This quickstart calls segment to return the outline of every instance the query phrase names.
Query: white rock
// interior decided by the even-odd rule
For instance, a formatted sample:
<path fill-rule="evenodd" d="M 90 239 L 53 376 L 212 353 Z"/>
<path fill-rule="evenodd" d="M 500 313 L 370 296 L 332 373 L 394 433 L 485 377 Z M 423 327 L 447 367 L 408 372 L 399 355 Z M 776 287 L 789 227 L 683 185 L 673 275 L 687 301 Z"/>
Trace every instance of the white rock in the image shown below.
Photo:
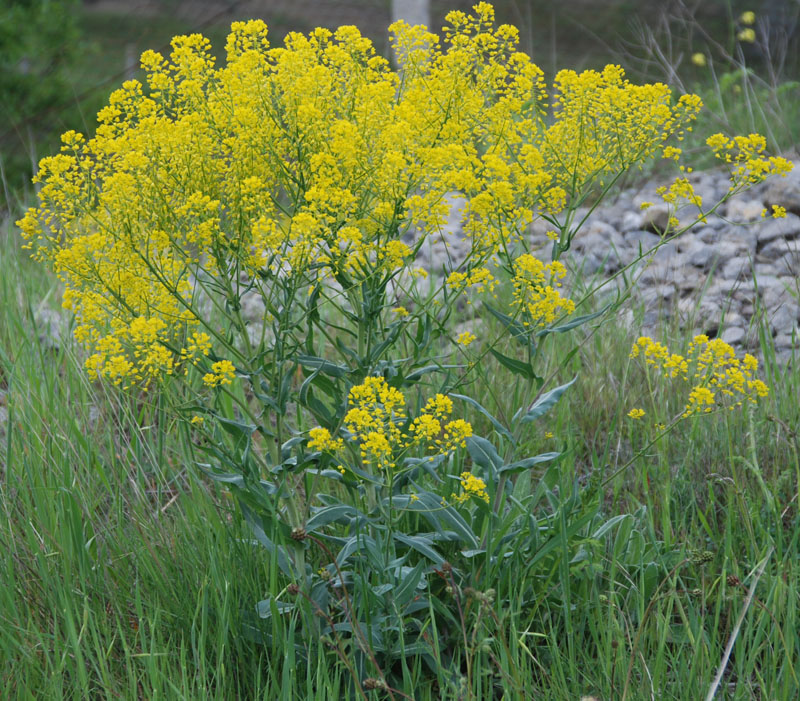
<path fill-rule="evenodd" d="M 725 217 L 735 223 L 744 222 L 753 222 L 761 220 L 761 214 L 764 208 L 762 203 L 757 200 L 747 200 L 740 197 L 732 197 L 726 205 Z"/>
<path fill-rule="evenodd" d="M 727 326 L 720 337 L 726 343 L 733 345 L 738 345 L 745 339 L 745 330 L 740 326 Z"/>
<path fill-rule="evenodd" d="M 794 161 L 794 170 L 784 177 L 774 177 L 770 179 L 763 197 L 765 205 L 770 206 L 774 204 L 783 206 L 789 211 L 800 213 L 800 161 Z"/>
<path fill-rule="evenodd" d="M 766 220 L 764 224 L 758 228 L 758 240 L 759 246 L 763 246 L 768 242 L 778 238 L 790 239 L 800 235 L 800 218 L 795 214 L 789 213 L 783 218 Z"/>

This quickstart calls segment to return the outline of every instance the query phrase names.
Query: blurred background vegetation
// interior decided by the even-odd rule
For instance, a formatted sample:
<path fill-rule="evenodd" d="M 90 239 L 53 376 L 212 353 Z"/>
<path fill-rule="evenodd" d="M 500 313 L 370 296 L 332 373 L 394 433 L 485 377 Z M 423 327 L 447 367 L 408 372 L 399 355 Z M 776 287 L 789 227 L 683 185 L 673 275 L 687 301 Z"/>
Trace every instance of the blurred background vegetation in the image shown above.
<path fill-rule="evenodd" d="M 0 5 L 0 164 L 3 186 L 0 196 L 0 209 L 17 209 L 21 202 L 30 201 L 34 163 L 57 148 L 59 135 L 68 129 L 92 132 L 97 111 L 122 80 L 138 76 L 138 58 L 145 49 L 168 51 L 170 39 L 177 34 L 199 32 L 209 37 L 220 54 L 232 20 L 258 17 L 266 20 L 276 43 L 289 31 L 307 31 L 314 27 L 354 24 L 373 40 L 379 53 L 388 55 L 386 28 L 403 0 L 1 0 Z M 744 66 L 773 90 L 770 94 L 750 96 L 768 101 L 779 85 L 782 91 L 779 100 L 799 102 L 797 84 L 788 80 L 800 73 L 800 60 L 796 45 L 800 0 L 597 0 L 495 0 L 498 20 L 520 27 L 522 49 L 531 54 L 551 79 L 558 68 L 597 68 L 608 62 L 620 63 L 634 79 L 666 80 L 679 89 L 699 90 L 707 101 L 725 102 L 719 86 L 728 89 L 734 102 L 741 99 L 733 87 L 742 77 L 728 65 L 716 72 L 691 64 L 692 53 L 727 53 L 738 69 Z M 428 5 L 431 27 L 439 29 L 448 10 L 469 8 L 475 0 L 416 0 L 417 4 Z M 757 12 L 759 41 L 749 44 L 736 43 L 737 18 L 748 9 Z M 773 148 L 785 149 L 793 145 L 796 133 L 791 125 L 771 139 Z M 782 105 L 780 117 L 791 123 L 794 111 L 786 115 Z M 724 104 L 716 104 L 717 112 L 725 113 Z"/>

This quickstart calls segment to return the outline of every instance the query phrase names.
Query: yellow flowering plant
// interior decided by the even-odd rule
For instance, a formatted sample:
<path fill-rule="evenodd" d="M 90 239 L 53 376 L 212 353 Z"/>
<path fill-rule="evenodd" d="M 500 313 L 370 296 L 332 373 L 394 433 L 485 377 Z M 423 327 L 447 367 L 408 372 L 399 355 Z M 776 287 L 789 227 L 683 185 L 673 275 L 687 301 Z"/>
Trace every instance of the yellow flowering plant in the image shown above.
<path fill-rule="evenodd" d="M 542 71 L 517 49 L 517 29 L 495 25 L 492 6 L 479 2 L 472 13 L 451 12 L 441 37 L 399 21 L 391 27 L 396 71 L 354 27 L 288 34 L 282 46 L 272 46 L 263 21 L 234 22 L 219 68 L 204 36 L 175 37 L 169 57 L 148 50 L 142 57 L 145 81 L 127 80 L 100 112 L 94 137 L 66 132 L 61 153 L 41 160 L 39 202 L 18 223 L 35 257 L 52 268 L 64 284 L 63 305 L 76 316 L 75 338 L 88 349 L 88 375 L 136 394 L 159 392 L 206 456 L 201 467 L 236 492 L 243 512 L 286 582 L 306 597 L 301 609 L 312 634 L 332 634 L 346 620 L 357 649 L 394 658 L 411 619 L 419 633 L 439 591 L 430 575 L 439 572 L 451 590 L 468 570 L 451 564 L 484 557 L 486 581 L 502 566 L 509 546 L 503 535 L 531 528 L 529 508 L 510 492 L 516 475 L 557 460 L 557 451 L 520 459 L 515 453 L 524 428 L 550 410 L 572 383 L 549 389 L 536 372 L 545 337 L 575 328 L 598 314 L 575 316 L 576 303 L 561 292 L 567 269 L 560 260 L 586 219 L 578 211 L 588 200 L 596 204 L 625 172 L 661 155 L 678 160 L 681 150 L 666 143 L 684 137 L 702 105 L 694 94 L 673 98 L 667 85 L 632 85 L 618 66 L 580 73 L 561 70 L 548 90 Z M 506 427 L 473 398 L 454 391 L 484 357 L 525 379 L 526 401 Z M 745 139 L 716 138 L 709 145 L 732 169 L 732 191 L 787 169 L 785 162 L 763 156 L 763 143 L 753 134 Z M 455 328 L 462 302 L 480 298 L 503 330 L 522 347 L 523 359 L 502 353 L 491 340 Z M 417 264 L 422 246 L 452 237 L 445 228 L 453 192 L 461 196 L 460 225 L 469 253 L 435 271 Z M 553 247 L 545 261 L 532 250 L 527 231 L 538 218 L 546 222 Z M 670 205 L 703 205 L 683 177 L 661 194 Z M 490 423 L 503 449 L 476 434 L 459 411 L 472 408 Z M 284 592 L 258 606 L 263 619 L 293 610 Z M 465 356 L 470 365 L 446 365 L 440 359 L 449 346 Z M 445 629 L 452 629 L 453 612 L 437 605 Z M 492 297 L 503 285 L 510 290 L 505 307 Z M 688 405 L 705 406 L 699 394 Z"/>

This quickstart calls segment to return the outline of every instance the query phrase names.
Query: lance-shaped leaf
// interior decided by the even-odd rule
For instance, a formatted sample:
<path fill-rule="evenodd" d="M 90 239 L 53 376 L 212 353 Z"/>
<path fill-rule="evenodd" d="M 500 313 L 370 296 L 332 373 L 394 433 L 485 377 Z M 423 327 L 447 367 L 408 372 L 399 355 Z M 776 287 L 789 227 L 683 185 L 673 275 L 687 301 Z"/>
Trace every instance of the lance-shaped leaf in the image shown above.
<path fill-rule="evenodd" d="M 572 380 L 545 393 L 538 397 L 521 419 L 522 423 L 526 423 L 534 420 L 544 415 L 556 404 L 567 389 L 577 380 L 577 376 Z M 515 420 L 519 420 L 522 409 L 514 417 Z"/>

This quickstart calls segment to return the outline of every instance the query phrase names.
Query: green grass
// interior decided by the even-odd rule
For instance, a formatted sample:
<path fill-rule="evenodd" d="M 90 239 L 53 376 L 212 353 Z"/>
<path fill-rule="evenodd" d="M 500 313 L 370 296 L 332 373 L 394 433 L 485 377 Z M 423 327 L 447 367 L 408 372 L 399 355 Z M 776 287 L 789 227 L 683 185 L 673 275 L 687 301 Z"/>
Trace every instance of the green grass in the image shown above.
<path fill-rule="evenodd" d="M 557 356 L 581 342 L 562 378 L 578 373 L 579 380 L 541 425 L 535 423 L 524 440 L 532 453 L 554 443 L 565 446 L 568 457 L 549 475 L 554 496 L 537 504 L 536 517 L 559 513 L 544 543 L 552 552 L 537 564 L 513 560 L 482 588 L 495 588 L 497 621 L 474 629 L 489 640 L 473 649 L 473 698 L 576 699 L 587 693 L 605 699 L 704 698 L 742 611 L 744 615 L 717 698 L 795 699 L 798 694 L 798 537 L 798 444 L 800 371 L 771 364 L 769 340 L 764 338 L 765 374 L 774 392 L 757 410 L 694 420 L 655 444 L 600 490 L 599 483 L 628 461 L 644 441 L 645 424 L 624 417 L 630 406 L 644 406 L 649 421 L 681 405 L 679 395 L 650 405 L 643 376 L 627 357 L 632 335 L 610 319 L 595 333 L 558 339 Z M 321 641 L 305 650 L 298 617 L 284 615 L 273 629 L 252 623 L 255 602 L 278 592 L 267 554 L 256 546 L 227 494 L 195 475 L 191 451 L 151 401 L 135 405 L 87 380 L 80 367 L 79 352 L 66 336 L 56 349 L 40 339 L 34 320 L 38 307 L 58 305 L 58 287 L 21 249 L 11 227 L 5 227 L 0 251 L 0 388 L 8 417 L 0 451 L 0 698 L 248 699 L 357 697 L 350 669 Z M 403 691 L 419 699 L 459 698 L 459 682 L 444 662 L 437 672 L 410 658 Z M 489 362 L 473 390 L 493 412 L 506 413 L 520 399 L 500 390 L 510 379 Z M 541 474 L 514 486 L 520 496 L 537 487 Z M 681 344 L 680 330 L 666 327 L 663 336 Z M 489 428 L 477 414 L 469 417 L 487 435 Z M 604 534 L 596 530 L 615 516 L 621 516 Z M 571 532 L 572 525 L 591 512 L 590 520 Z M 748 591 L 755 581 L 754 597 L 746 607 Z"/>

